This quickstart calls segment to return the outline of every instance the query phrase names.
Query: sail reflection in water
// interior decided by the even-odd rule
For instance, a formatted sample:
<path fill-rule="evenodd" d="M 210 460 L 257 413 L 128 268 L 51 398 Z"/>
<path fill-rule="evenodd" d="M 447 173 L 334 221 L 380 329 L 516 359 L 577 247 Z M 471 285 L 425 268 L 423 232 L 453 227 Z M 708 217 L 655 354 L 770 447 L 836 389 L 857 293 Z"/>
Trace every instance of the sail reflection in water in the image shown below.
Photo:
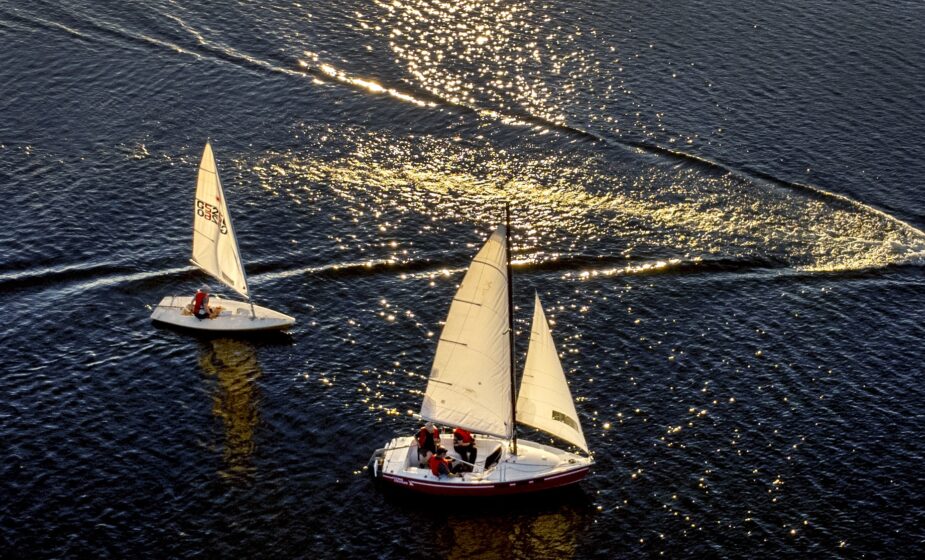
<path fill-rule="evenodd" d="M 438 533 L 436 549 L 445 552 L 448 559 L 459 559 L 476 557 L 509 558 L 551 558 L 566 559 L 575 557 L 577 545 L 584 528 L 590 521 L 580 507 L 560 504 L 555 511 L 537 512 L 521 515 L 508 511 L 505 515 L 489 516 L 475 514 L 471 517 L 459 518 L 450 517 L 445 531 Z"/>
<path fill-rule="evenodd" d="M 257 381 L 262 373 L 257 361 L 255 347 L 247 342 L 222 338 L 208 341 L 203 353 L 199 356 L 199 363 L 205 376 L 216 380 L 212 413 L 223 422 L 225 435 L 224 439 L 223 468 L 219 473 L 222 477 L 238 479 L 249 477 L 254 471 L 250 460 L 255 448 L 254 433 L 259 421 Z"/>

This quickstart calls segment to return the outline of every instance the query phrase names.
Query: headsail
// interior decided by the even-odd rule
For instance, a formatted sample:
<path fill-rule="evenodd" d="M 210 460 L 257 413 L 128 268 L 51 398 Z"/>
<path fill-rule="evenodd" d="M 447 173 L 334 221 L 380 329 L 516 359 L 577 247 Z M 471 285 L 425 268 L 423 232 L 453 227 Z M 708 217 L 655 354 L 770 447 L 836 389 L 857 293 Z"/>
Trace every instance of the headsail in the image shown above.
<path fill-rule="evenodd" d="M 199 168 L 194 208 L 192 262 L 205 272 L 213 276 L 246 298 L 249 297 L 247 284 L 236 239 L 210 143 L 207 141 Z"/>
<path fill-rule="evenodd" d="M 491 236 L 474 258 L 453 300 L 438 345 L 421 409 L 421 416 L 438 423 L 460 427 L 476 432 L 509 439 L 513 436 L 510 366 L 511 347 L 508 332 L 508 298 L 506 228 L 502 225 Z"/>
<path fill-rule="evenodd" d="M 535 298 L 535 307 L 529 347 L 517 401 L 517 420 L 530 426 L 540 429 L 575 445 L 584 451 L 589 452 L 566 379 L 552 338 L 549 326 L 539 299 L 538 294 Z"/>

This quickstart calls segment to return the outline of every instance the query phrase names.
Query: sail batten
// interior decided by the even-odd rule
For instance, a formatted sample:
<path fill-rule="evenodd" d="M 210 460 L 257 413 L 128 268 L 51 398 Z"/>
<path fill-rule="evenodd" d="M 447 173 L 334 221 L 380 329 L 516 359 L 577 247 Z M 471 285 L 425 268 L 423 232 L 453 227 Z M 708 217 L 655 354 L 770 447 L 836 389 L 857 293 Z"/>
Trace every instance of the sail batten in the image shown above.
<path fill-rule="evenodd" d="M 235 234 L 227 207 L 225 196 L 217 170 L 211 146 L 208 141 L 204 148 L 197 179 L 197 187 L 194 202 L 193 241 L 191 261 L 198 267 L 244 297 L 249 298 L 248 288 Z"/>
<path fill-rule="evenodd" d="M 513 435 L 511 388 L 509 373 L 511 349 L 507 333 L 508 325 L 506 228 L 502 225 L 489 238 L 472 261 L 452 302 L 438 345 L 421 409 L 421 416 L 437 423 L 461 427 L 471 431 L 508 439 Z"/>
<path fill-rule="evenodd" d="M 517 418 L 518 422 L 540 429 L 589 452 L 573 401 L 538 294 L 535 298 L 535 305 L 530 343 L 517 401 Z"/>

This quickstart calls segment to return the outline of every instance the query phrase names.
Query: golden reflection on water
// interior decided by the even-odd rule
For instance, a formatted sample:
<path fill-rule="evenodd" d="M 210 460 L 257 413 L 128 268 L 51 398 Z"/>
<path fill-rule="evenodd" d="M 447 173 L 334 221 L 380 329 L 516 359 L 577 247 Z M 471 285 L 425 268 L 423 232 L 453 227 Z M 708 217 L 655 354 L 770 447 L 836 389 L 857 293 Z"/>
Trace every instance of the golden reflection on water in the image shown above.
<path fill-rule="evenodd" d="M 344 127 L 306 133 L 336 139 L 341 144 L 336 155 L 314 151 L 269 153 L 251 167 L 263 183 L 301 203 L 303 198 L 323 196 L 310 187 L 292 188 L 292 184 L 321 184 L 329 195 L 342 200 L 357 229 L 339 241 L 344 247 L 354 243 L 364 228 L 375 227 L 379 252 L 386 251 L 389 259 L 407 259 L 410 244 L 406 232 L 400 233 L 405 215 L 429 216 L 432 221 L 417 232 L 424 235 L 448 221 L 488 225 L 497 224 L 503 200 L 511 202 L 517 257 L 522 263 L 558 260 L 562 255 L 657 256 L 651 266 L 615 267 L 579 271 L 580 277 L 642 272 L 709 258 L 757 260 L 758 266 L 767 261 L 809 271 L 851 270 L 885 266 L 925 253 L 925 234 L 878 211 L 846 200 L 748 180 L 730 173 L 701 172 L 696 166 L 666 165 L 649 156 L 634 157 L 622 152 L 618 164 L 608 162 L 595 148 L 572 151 L 518 151 L 486 144 L 475 146 L 458 138 L 446 139 L 424 136 L 396 137 L 386 132 Z"/>
<path fill-rule="evenodd" d="M 699 169 L 697 165 L 672 165 L 643 153 L 629 170 L 608 163 L 606 148 L 595 154 L 563 153 L 553 148 L 546 154 L 527 155 L 490 145 L 481 138 L 390 137 L 387 133 L 328 129 L 325 134 L 348 142 L 339 159 L 271 153 L 289 173 L 328 185 L 332 193 L 349 203 L 355 224 L 414 211 L 438 222 L 449 220 L 496 224 L 502 199 L 512 203 L 518 258 L 528 263 L 555 260 L 563 253 L 667 259 L 743 259 L 755 265 L 782 265 L 806 271 L 840 271 L 879 267 L 925 256 L 925 234 L 871 208 L 837 197 Z M 567 124 L 568 109 L 583 99 L 613 99 L 613 87 L 621 91 L 631 105 L 634 94 L 620 81 L 595 94 L 602 63 L 622 65 L 616 45 L 608 49 L 615 58 L 603 62 L 581 45 L 601 41 L 593 26 L 564 26 L 543 6 L 530 0 L 471 0 L 437 3 L 427 0 L 374 0 L 369 13 L 356 13 L 359 22 L 375 20 L 414 87 L 447 102 L 478 110 L 483 128 L 516 122 L 526 115 L 558 125 Z M 421 106 L 436 105 L 361 76 L 352 76 L 306 51 L 307 63 L 324 77 Z M 638 272 L 632 267 L 608 267 L 579 278 Z M 388 236 L 402 224 L 382 219 L 379 232 Z M 295 203 L 302 204 L 305 192 L 288 191 Z M 559 253 L 545 254 L 539 249 L 551 247 Z M 600 241 L 619 245 L 600 248 Z M 634 126 L 645 132 L 641 119 Z"/>
<path fill-rule="evenodd" d="M 497 116 L 523 112 L 557 124 L 565 124 L 564 112 L 556 104 L 556 97 L 572 95 L 578 86 L 576 80 L 593 71 L 595 65 L 577 44 L 584 30 L 575 28 L 563 29 L 552 16 L 544 13 L 530 1 L 494 0 L 468 0 L 457 2 L 436 3 L 426 0 L 373 0 L 384 16 L 383 24 L 388 32 L 389 46 L 398 63 L 403 66 L 416 85 L 449 102 L 490 111 Z"/>
<path fill-rule="evenodd" d="M 216 381 L 212 410 L 213 415 L 222 421 L 224 428 L 223 468 L 219 473 L 222 477 L 236 479 L 246 478 L 254 472 L 250 459 L 254 451 L 254 432 L 259 422 L 257 381 L 262 373 L 257 361 L 256 350 L 250 343 L 223 338 L 207 341 L 207 346 L 199 357 L 199 364 L 205 376 Z"/>

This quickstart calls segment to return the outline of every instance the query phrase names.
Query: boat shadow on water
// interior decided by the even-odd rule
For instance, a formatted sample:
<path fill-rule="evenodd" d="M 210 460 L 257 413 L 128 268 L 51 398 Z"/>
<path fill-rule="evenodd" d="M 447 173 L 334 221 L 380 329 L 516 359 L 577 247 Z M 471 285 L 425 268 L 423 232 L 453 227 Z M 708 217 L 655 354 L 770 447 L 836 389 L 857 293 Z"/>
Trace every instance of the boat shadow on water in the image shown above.
<path fill-rule="evenodd" d="M 259 404 L 261 400 L 258 382 L 263 373 L 257 359 L 256 347 L 251 343 L 228 338 L 203 340 L 198 362 L 202 375 L 214 383 L 212 391 L 212 416 L 221 423 L 222 438 L 215 442 L 215 449 L 221 453 L 222 460 L 218 474 L 221 479 L 239 483 L 247 483 L 253 476 L 255 468 L 251 461 L 255 448 L 255 432 L 260 422 Z"/>

